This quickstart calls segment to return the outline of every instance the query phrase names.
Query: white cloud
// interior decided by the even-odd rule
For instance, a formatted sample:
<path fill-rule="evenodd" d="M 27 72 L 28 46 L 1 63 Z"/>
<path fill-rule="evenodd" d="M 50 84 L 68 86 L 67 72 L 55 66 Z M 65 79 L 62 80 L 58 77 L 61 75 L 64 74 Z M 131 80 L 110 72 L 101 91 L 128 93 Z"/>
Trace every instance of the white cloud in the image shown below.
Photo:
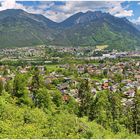
<path fill-rule="evenodd" d="M 76 1 L 78 2 L 72 1 L 68 1 L 63 5 L 54 5 L 50 8 L 53 10 L 47 11 L 45 15 L 52 19 L 56 21 L 61 21 L 74 14 L 78 12 L 85 12 L 89 10 L 95 11 L 96 10 L 100 7 L 104 7 L 104 4 L 107 2 L 92 2 Z M 55 13 L 53 12 L 56 11 Z M 54 13 L 52 14 L 49 13 Z"/>
<path fill-rule="evenodd" d="M 122 7 L 121 3 L 123 2 L 112 2 L 115 4 L 112 6 L 113 7 L 108 10 L 109 13 L 118 17 L 128 17 L 133 15 L 133 10 L 125 10 L 129 7 L 128 6 L 124 7 Z"/>
<path fill-rule="evenodd" d="M 115 16 L 120 17 L 128 17 L 133 16 L 133 10 L 128 10 L 128 11 L 123 9 L 122 11 L 115 14 Z"/>
<path fill-rule="evenodd" d="M 16 1 L 14 0 L 6 0 L 1 2 L 0 11 L 8 9 L 24 9 L 24 6 L 20 4 L 16 3 Z"/>
<path fill-rule="evenodd" d="M 23 4 L 19 3 L 18 3 L 14 0 L 6 0 L 1 3 L 0 12 L 1 10 L 10 9 L 22 9 L 28 12 L 38 14 L 42 14 L 47 17 L 55 21 L 59 22 L 74 14 L 78 12 L 85 12 L 89 10 L 93 11 L 97 10 L 101 10 L 107 12 L 108 12 L 113 15 L 120 17 L 128 16 L 132 16 L 133 15 L 133 11 L 131 10 L 127 10 L 126 11 L 127 7 L 122 7 L 121 3 L 124 1 L 63 1 L 64 4 L 62 5 L 57 5 L 53 2 L 49 1 L 50 2 L 41 2 L 41 4 L 35 7 L 33 6 L 24 6 Z"/>
<path fill-rule="evenodd" d="M 52 11 L 49 11 L 45 13 L 46 17 L 48 13 L 54 11 L 58 11 L 57 12 L 56 14 L 49 15 L 49 19 L 50 18 L 56 21 L 60 21 L 63 20 L 68 17 L 74 14 L 74 13 L 81 12 L 85 12 L 89 10 L 93 11 L 97 10 L 101 10 L 107 12 L 108 12 L 113 15 L 120 17 L 131 16 L 133 15 L 133 10 L 127 10 L 126 11 L 127 7 L 122 7 L 121 3 L 123 2 L 121 1 L 97 1 L 99 2 L 95 1 L 66 1 L 64 5 L 56 6 L 58 5 L 53 5 L 52 10 Z"/>
<path fill-rule="evenodd" d="M 138 25 L 140 25 L 140 17 L 139 17 L 136 19 L 131 20 L 132 22 Z"/>

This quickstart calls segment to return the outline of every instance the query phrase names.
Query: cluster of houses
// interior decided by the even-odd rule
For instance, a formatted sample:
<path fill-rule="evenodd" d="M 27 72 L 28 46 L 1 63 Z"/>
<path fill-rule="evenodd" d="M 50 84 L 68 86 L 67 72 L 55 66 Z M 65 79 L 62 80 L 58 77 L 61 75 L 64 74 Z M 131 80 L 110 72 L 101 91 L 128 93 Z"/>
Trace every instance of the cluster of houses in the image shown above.
<path fill-rule="evenodd" d="M 78 101 L 81 100 L 78 98 L 79 90 L 79 86 L 81 81 L 83 80 L 87 80 L 89 85 L 90 91 L 93 95 L 95 95 L 100 91 L 107 90 L 111 92 L 117 92 L 122 94 L 123 95 L 123 99 L 122 100 L 123 104 L 127 104 L 132 103 L 134 97 L 136 92 L 136 90 L 140 90 L 140 61 L 136 60 L 132 60 L 128 61 L 124 61 L 116 62 L 111 61 L 107 63 L 89 64 L 74 64 L 72 68 L 69 64 L 62 64 L 57 66 L 60 70 L 58 71 L 55 69 L 47 74 L 46 75 L 47 66 L 42 65 L 40 66 L 36 66 L 40 72 L 40 73 L 43 77 L 46 85 L 50 84 L 55 85 L 58 90 L 62 93 L 64 101 L 70 99 L 67 97 L 72 96 Z M 4 50 L 2 51 L 8 55 L 15 55 L 15 53 L 19 53 L 24 51 L 27 55 L 43 55 L 44 52 L 39 50 L 41 49 L 39 48 L 34 49 L 30 48 L 23 48 L 25 49 L 19 48 L 21 49 L 9 50 Z M 13 79 L 14 79 L 16 73 L 9 69 L 8 66 L 2 66 L 4 65 L 0 66 L 0 81 L 1 81 L 5 84 L 8 80 Z M 32 66 L 29 66 L 21 67 L 20 66 L 16 68 L 16 70 L 23 74 L 30 72 Z M 103 57 L 113 57 L 117 55 L 121 55 L 124 56 L 129 54 L 127 53 L 115 53 L 113 54 L 104 54 Z M 73 48 L 58 48 L 59 51 L 67 51 L 76 52 L 77 50 Z M 65 74 L 64 70 L 65 71 L 69 71 L 71 73 L 69 74 Z M 4 74 L 4 71 L 6 71 L 6 74 Z M 134 53 L 130 53 L 129 55 L 131 54 L 132 55 Z M 75 75 L 72 73 L 76 73 Z"/>
<path fill-rule="evenodd" d="M 8 60 L 12 59 L 12 60 L 16 59 L 14 60 L 19 59 L 27 59 L 31 58 L 29 59 L 36 57 L 41 57 L 45 55 L 45 46 L 38 46 L 36 47 L 31 47 L 15 48 L 10 48 L 10 49 L 8 48 L 0 49 L 0 55 L 1 61 L 4 60 Z"/>
<path fill-rule="evenodd" d="M 123 57 L 137 57 L 140 55 L 140 51 L 124 52 L 119 52 L 116 50 L 109 51 L 107 50 L 101 50 L 96 52 L 96 49 L 93 47 L 88 47 L 90 46 L 84 47 L 71 47 L 53 46 L 46 46 L 44 45 L 40 46 L 29 47 L 17 48 L 13 48 L 7 49 L 9 48 L 1 49 L 0 50 L 0 61 L 9 60 L 13 60 L 15 61 L 20 59 L 21 60 L 31 61 L 42 58 L 47 60 L 47 64 L 49 60 L 57 59 L 58 61 L 62 58 L 60 57 L 62 53 L 66 53 L 70 54 L 75 57 L 79 59 L 86 59 L 90 60 L 97 59 L 101 59 L 101 60 L 106 58 L 113 59 Z M 57 57 L 55 56 L 50 56 L 49 54 L 50 52 L 48 51 L 47 53 L 47 50 L 51 50 L 51 52 L 57 52 Z M 98 54 L 99 52 L 100 56 L 96 55 L 96 53 Z"/>
<path fill-rule="evenodd" d="M 123 97 L 124 104 L 128 102 L 129 101 L 131 102 L 135 96 L 136 90 L 140 90 L 140 62 L 118 62 L 120 63 L 112 64 L 103 64 L 95 65 L 91 64 L 75 65 L 75 68 L 73 69 L 76 69 L 78 74 L 80 75 L 80 79 L 83 80 L 88 80 L 89 86 L 92 94 L 93 93 L 95 96 L 97 92 L 105 90 L 109 90 L 111 92 L 118 92 L 118 94 L 121 93 L 124 98 Z M 77 100 L 78 96 L 78 85 L 80 84 L 80 80 L 77 78 L 70 77 L 72 76 L 66 77 L 67 76 L 61 74 L 61 78 L 62 76 L 64 80 L 65 79 L 63 83 L 60 83 L 57 85 L 59 90 L 65 95 L 69 95 L 75 97 Z M 116 74 L 117 74 L 121 76 L 121 81 L 116 80 Z M 57 76 L 59 80 L 59 75 L 57 72 Z M 55 77 L 56 73 L 53 73 L 54 75 Z M 65 67 L 67 69 L 68 67 L 69 66 Z"/>

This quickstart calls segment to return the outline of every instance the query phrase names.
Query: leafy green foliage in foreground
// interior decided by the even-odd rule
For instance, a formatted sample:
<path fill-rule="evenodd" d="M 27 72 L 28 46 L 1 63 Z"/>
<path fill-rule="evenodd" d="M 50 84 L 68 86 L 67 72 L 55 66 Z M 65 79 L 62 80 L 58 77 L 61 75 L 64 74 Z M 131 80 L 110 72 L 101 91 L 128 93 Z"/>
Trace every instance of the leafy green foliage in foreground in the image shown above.
<path fill-rule="evenodd" d="M 136 104 L 134 110 L 125 109 L 128 112 L 125 112 L 123 107 L 120 102 L 120 98 L 119 94 L 115 93 L 110 93 L 107 91 L 99 92 L 96 97 L 89 92 L 88 81 L 81 81 L 79 88 L 78 95 L 82 102 L 78 103 L 74 98 L 70 97 L 68 101 L 64 100 L 62 94 L 52 85 L 45 85 L 42 77 L 39 75 L 38 70 L 34 70 L 36 71 L 28 74 L 16 74 L 15 80 L 11 80 L 4 86 L 1 82 L 0 87 L 0 138 L 140 138 L 139 133 L 139 119 L 140 114 L 139 105 L 140 105 L 139 94 L 137 96 L 135 100 Z"/>
<path fill-rule="evenodd" d="M 37 108 L 31 108 L 27 106 L 18 107 L 18 106 L 14 104 L 14 100 L 6 93 L 4 93 L 4 95 L 0 97 L 0 138 L 127 138 L 131 137 L 138 138 L 134 135 L 130 135 L 129 132 L 124 129 L 120 132 L 118 134 L 114 134 L 111 130 L 106 129 L 101 126 L 94 121 L 90 122 L 85 118 L 78 118 L 75 114 L 71 114 L 69 113 L 65 110 L 57 112 L 58 111 L 52 112 L 45 112 L 41 109 Z"/>

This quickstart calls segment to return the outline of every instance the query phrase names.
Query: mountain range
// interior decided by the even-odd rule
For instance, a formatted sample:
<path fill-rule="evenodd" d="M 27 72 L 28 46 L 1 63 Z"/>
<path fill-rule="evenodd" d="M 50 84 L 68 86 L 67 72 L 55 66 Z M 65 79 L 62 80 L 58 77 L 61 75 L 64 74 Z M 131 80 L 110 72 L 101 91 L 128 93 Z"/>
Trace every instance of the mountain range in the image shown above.
<path fill-rule="evenodd" d="M 93 11 L 87 11 L 86 13 L 80 12 L 75 14 L 63 21 L 59 23 L 57 23 L 47 18 L 42 15 L 28 13 L 22 10 L 18 9 L 9 9 L 0 12 L 0 48 L 22 47 L 29 46 L 33 46 L 45 44 L 47 45 L 66 46 L 71 46 L 75 47 L 80 46 L 89 46 L 94 47 L 97 45 L 108 45 L 108 49 L 127 50 L 131 50 L 140 49 L 140 28 L 129 21 L 128 19 L 115 17 L 108 13 L 103 13 L 100 11 L 91 12 Z"/>

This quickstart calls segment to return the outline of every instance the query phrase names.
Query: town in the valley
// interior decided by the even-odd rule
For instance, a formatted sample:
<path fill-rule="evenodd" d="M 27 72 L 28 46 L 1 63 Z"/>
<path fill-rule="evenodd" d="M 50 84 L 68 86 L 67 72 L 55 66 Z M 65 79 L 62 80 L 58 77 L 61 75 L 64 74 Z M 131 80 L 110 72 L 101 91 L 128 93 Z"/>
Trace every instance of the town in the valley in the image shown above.
<path fill-rule="evenodd" d="M 121 101 L 123 105 L 128 106 L 133 106 L 133 100 L 137 91 L 140 90 L 140 51 L 123 52 L 119 52 L 115 50 L 110 51 L 103 49 L 94 49 L 87 47 L 79 47 L 75 48 L 71 47 L 40 46 L 36 47 L 27 47 L 23 48 L 3 49 L 0 50 L 0 81 L 4 86 L 15 78 L 16 74 L 19 73 L 23 75 L 28 75 L 28 83 L 27 90 L 31 90 L 30 83 L 32 76 L 32 70 L 37 69 L 45 84 L 48 88 L 49 92 L 55 91 L 59 91 L 62 95 L 64 101 L 68 101 L 70 97 L 74 97 L 78 103 L 80 99 L 78 95 L 79 91 L 79 85 L 81 81 L 86 81 L 89 87 L 90 92 L 95 96 L 98 92 L 108 90 L 110 93 L 115 92 L 122 95 Z"/>

